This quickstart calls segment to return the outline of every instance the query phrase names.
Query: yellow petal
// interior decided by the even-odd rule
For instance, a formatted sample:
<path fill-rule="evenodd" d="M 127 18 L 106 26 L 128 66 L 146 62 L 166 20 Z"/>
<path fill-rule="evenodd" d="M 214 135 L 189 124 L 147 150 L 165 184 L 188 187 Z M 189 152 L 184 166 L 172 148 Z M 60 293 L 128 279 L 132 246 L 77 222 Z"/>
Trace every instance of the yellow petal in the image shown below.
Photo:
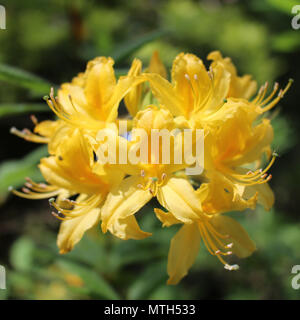
<path fill-rule="evenodd" d="M 184 110 L 183 106 L 184 104 L 183 100 L 180 95 L 177 94 L 174 88 L 171 83 L 162 77 L 158 74 L 153 73 L 149 74 L 145 73 L 144 76 L 150 83 L 151 87 L 153 93 L 160 102 L 163 105 L 175 116 L 184 115 Z"/>
<path fill-rule="evenodd" d="M 185 223 L 192 223 L 194 220 L 199 218 L 198 214 L 201 210 L 201 204 L 195 193 L 194 189 L 188 181 L 182 178 L 178 178 L 172 177 L 166 183 L 166 184 L 159 188 L 157 198 L 161 205 L 173 214 L 175 218 Z"/>
<path fill-rule="evenodd" d="M 93 111 L 88 109 L 89 107 L 88 102 L 86 98 L 85 93 L 83 88 L 73 84 L 73 82 L 71 83 L 64 83 L 58 91 L 58 100 L 63 109 L 63 112 L 66 113 L 70 118 L 70 115 L 76 115 L 78 112 L 82 117 L 82 115 L 87 116 L 89 115 L 89 111 Z"/>
<path fill-rule="evenodd" d="M 74 131 L 74 127 L 71 127 L 61 120 L 59 120 L 59 127 L 58 125 L 55 131 L 54 131 L 48 144 L 48 148 L 49 154 L 54 155 L 56 154 L 59 147 L 64 143 L 65 139 L 71 136 Z"/>
<path fill-rule="evenodd" d="M 184 117 L 188 118 L 194 110 L 196 110 L 210 97 L 211 93 L 212 85 L 211 80 L 203 63 L 201 59 L 196 56 L 192 54 L 186 54 L 180 53 L 174 60 L 172 68 L 172 81 L 174 84 L 175 92 L 183 98 Z"/>
<path fill-rule="evenodd" d="M 154 211 L 158 219 L 162 222 L 163 226 L 164 227 L 168 227 L 174 224 L 182 223 L 181 222 L 181 221 L 175 218 L 173 214 L 169 212 L 166 212 L 158 208 L 154 208 Z"/>
<path fill-rule="evenodd" d="M 145 232 L 141 230 L 137 222 L 135 217 L 132 215 L 124 219 L 117 219 L 114 224 L 110 225 L 109 230 L 112 234 L 119 238 L 124 240 L 133 239 L 138 240 L 143 239 L 149 236 L 151 236 L 151 233 Z"/>
<path fill-rule="evenodd" d="M 62 124 L 62 121 L 59 120 L 55 121 L 45 120 L 47 121 L 43 121 L 37 124 L 34 129 L 34 132 L 39 134 L 40 135 L 45 137 L 49 137 L 53 136 L 53 135 L 61 124 Z"/>
<path fill-rule="evenodd" d="M 85 92 L 87 99 L 88 104 L 94 109 L 94 113 L 104 121 L 106 117 L 105 113 L 107 104 L 115 90 L 116 82 L 113 66 L 114 62 L 112 58 L 99 57 L 90 62 L 89 63 L 87 69 L 88 69 L 86 85 Z"/>
<path fill-rule="evenodd" d="M 238 166 L 242 165 L 246 163 L 251 163 L 257 160 L 261 159 L 262 154 L 268 149 L 273 140 L 274 134 L 272 126 L 269 119 L 263 119 L 261 123 L 253 128 L 251 134 L 244 138 L 245 140 L 245 146 L 243 152 L 237 157 L 236 155 L 234 160 L 230 162 L 232 166 Z"/>
<path fill-rule="evenodd" d="M 138 111 L 140 106 L 142 93 L 142 84 L 141 84 L 134 86 L 125 97 L 124 100 L 127 109 L 132 117 L 134 117 Z M 142 62 L 138 59 L 134 59 L 134 60 L 130 69 L 128 73 L 129 77 L 133 76 L 137 76 L 141 74 L 142 68 Z"/>
<path fill-rule="evenodd" d="M 249 99 L 254 95 L 257 90 L 257 85 L 256 81 L 252 80 L 252 76 L 250 75 L 245 75 L 241 77 L 238 77 L 237 81 L 233 83 L 229 93 L 228 95 L 234 97 L 240 97 L 245 99 Z"/>
<path fill-rule="evenodd" d="M 132 176 L 123 180 L 120 185 L 112 189 L 108 195 L 102 209 L 102 229 L 104 233 L 108 229 L 114 232 L 115 235 L 117 235 L 116 231 L 120 222 L 117 220 L 123 220 L 130 216 L 134 214 L 144 206 L 152 197 L 151 193 L 147 190 L 144 190 L 138 187 L 141 182 L 139 177 Z"/>
<path fill-rule="evenodd" d="M 136 86 L 140 84 L 145 81 L 146 81 L 145 77 L 141 76 L 124 76 L 119 78 L 118 82 L 114 89 L 113 93 L 110 99 L 105 107 L 106 120 L 107 122 L 116 120 L 119 104 L 124 97 Z"/>
<path fill-rule="evenodd" d="M 151 134 L 151 130 L 154 129 L 167 129 L 171 131 L 174 127 L 174 123 L 172 114 L 167 109 L 163 107 L 159 108 L 157 106 L 153 105 L 148 105 L 146 109 L 139 111 L 134 120 L 134 127 L 139 128 L 146 130 L 148 134 Z"/>
<path fill-rule="evenodd" d="M 71 135 L 64 137 L 63 144 L 56 148 L 56 156 L 41 159 L 39 167 L 47 182 L 53 185 L 76 192 L 88 193 L 104 193 L 108 186 L 104 181 L 104 179 L 92 172 L 93 158 L 92 148 L 86 143 L 79 130 L 74 130 Z"/>
<path fill-rule="evenodd" d="M 151 73 L 155 73 L 160 75 L 164 78 L 167 78 L 167 71 L 159 56 L 159 55 L 158 51 L 154 51 L 152 56 L 150 62 L 147 72 Z"/>
<path fill-rule="evenodd" d="M 207 58 L 209 60 L 213 60 L 211 66 L 214 70 L 217 64 L 222 64 L 227 71 L 231 74 L 231 78 L 230 89 L 228 93 L 228 97 L 231 97 L 248 99 L 255 93 L 257 89 L 257 85 L 256 81 L 254 81 L 250 75 L 245 75 L 241 77 L 237 76 L 237 71 L 230 58 L 223 58 L 219 51 L 214 51 L 209 54 Z"/>
<path fill-rule="evenodd" d="M 234 243 L 230 250 L 239 257 L 242 258 L 246 257 L 252 254 L 256 249 L 255 243 L 251 240 L 248 234 L 242 226 L 238 222 L 231 218 L 220 214 L 215 214 L 211 220 L 209 220 L 218 233 L 230 236 L 226 240 L 220 239 L 225 244 Z"/>
<path fill-rule="evenodd" d="M 201 240 L 199 231 L 197 227 L 196 223 L 192 224 L 183 225 L 171 241 L 170 249 L 168 256 L 168 267 L 167 267 L 169 278 L 167 283 L 174 285 L 178 283 L 185 275 L 187 275 L 188 271 L 193 264 L 195 260 L 199 250 Z"/>
<path fill-rule="evenodd" d="M 100 208 L 96 208 L 83 215 L 66 221 L 62 221 L 58 235 L 57 242 L 61 254 L 67 253 L 73 249 L 74 245 L 78 243 L 81 239 L 86 231 L 91 228 L 99 221 L 100 217 Z"/>
<path fill-rule="evenodd" d="M 209 112 L 213 112 L 217 111 L 220 106 L 224 104 L 224 99 L 227 97 L 230 86 L 230 73 L 224 69 L 225 68 L 218 64 L 214 69 L 213 72 L 213 94 L 211 97 L 210 101 L 208 102 L 206 107 L 199 111 L 201 112 L 205 111 L 206 113 Z"/>
<path fill-rule="evenodd" d="M 233 102 L 231 101 L 227 104 L 231 106 L 223 108 L 214 116 L 214 120 L 210 119 L 210 133 L 212 141 L 213 142 L 205 144 L 205 153 L 210 154 L 211 152 L 215 166 L 221 165 L 225 165 L 228 167 L 235 167 L 250 163 L 259 159 L 261 159 L 262 154 L 268 149 L 273 137 L 273 130 L 268 119 L 264 119 L 259 125 L 254 126 L 253 122 L 255 118 L 253 111 L 249 104 L 239 104 L 237 101 Z"/>
<path fill-rule="evenodd" d="M 202 204 L 203 211 L 209 214 L 221 213 L 231 211 L 242 211 L 248 208 L 254 209 L 257 201 L 257 197 L 255 193 L 248 198 L 243 199 L 243 194 L 239 190 L 231 181 L 225 178 L 222 174 L 215 173 L 209 175 L 210 181 L 209 183 L 203 183 L 200 187 L 196 192 Z"/>
<path fill-rule="evenodd" d="M 243 196 L 247 199 L 251 197 L 255 194 L 258 193 L 258 203 L 262 205 L 263 205 L 264 209 L 268 211 L 271 209 L 274 204 L 275 201 L 275 197 L 273 192 L 268 183 L 263 183 L 265 184 L 258 184 L 251 186 L 246 186 L 244 192 Z"/>

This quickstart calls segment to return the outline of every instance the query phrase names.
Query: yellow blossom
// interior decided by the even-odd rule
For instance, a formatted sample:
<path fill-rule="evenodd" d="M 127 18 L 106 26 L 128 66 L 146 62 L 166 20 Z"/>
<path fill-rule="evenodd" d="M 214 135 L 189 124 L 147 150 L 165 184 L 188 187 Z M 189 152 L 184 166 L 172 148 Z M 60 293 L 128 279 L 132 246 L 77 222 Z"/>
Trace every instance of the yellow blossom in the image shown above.
<path fill-rule="evenodd" d="M 256 81 L 252 80 L 251 75 L 245 75 L 241 77 L 238 76 L 236 68 L 229 57 L 223 58 L 219 51 L 213 51 L 208 55 L 207 59 L 212 61 L 211 66 L 212 70 L 216 70 L 220 64 L 225 70 L 229 72 L 230 76 L 230 85 L 229 90 L 226 97 L 250 99 L 255 93 L 257 89 L 257 85 Z"/>
<path fill-rule="evenodd" d="M 63 220 L 58 236 L 58 245 L 61 253 L 65 253 L 71 250 L 76 243 L 82 238 L 84 232 L 99 222 L 100 216 L 100 209 L 103 202 L 112 185 L 112 177 L 115 173 L 115 171 L 106 170 L 106 175 L 98 176 L 93 171 L 93 152 L 91 147 L 81 133 L 79 129 L 75 129 L 70 136 L 65 137 L 63 142 L 56 151 L 56 155 L 41 159 L 39 167 L 45 179 L 49 184 L 39 184 L 35 183 L 29 179 L 25 186 L 21 192 L 13 190 L 15 194 L 24 198 L 35 199 L 51 198 L 50 204 L 56 212 L 52 212 L 58 219 Z M 76 196 L 76 201 L 68 200 L 72 196 Z M 121 173 L 117 176 L 122 179 Z M 52 198 L 57 196 L 56 201 Z"/>
<path fill-rule="evenodd" d="M 196 216 L 201 204 L 195 197 L 193 188 L 189 182 L 185 179 L 176 177 L 173 173 L 187 166 L 186 164 L 172 164 L 151 163 L 152 152 L 150 140 L 148 146 L 149 150 L 147 163 L 139 163 L 135 165 L 128 164 L 122 169 L 131 176 L 126 178 L 110 192 L 102 209 L 102 229 L 105 233 L 108 230 L 115 235 L 123 239 L 134 238 L 142 238 L 148 235 L 141 231 L 136 224 L 126 228 L 126 224 L 125 220 L 133 215 L 149 201 L 156 196 L 161 205 L 173 213 L 176 218 L 184 223 L 193 221 L 191 219 Z M 146 110 L 139 112 L 136 117 L 135 128 L 142 128 L 148 132 L 153 129 L 173 128 L 174 124 L 172 116 L 167 110 L 157 108 L 153 106 L 149 106 Z M 160 143 L 159 155 L 161 156 L 162 152 Z M 133 128 L 133 140 L 135 139 Z M 135 144 L 135 142 L 130 143 Z"/>
<path fill-rule="evenodd" d="M 222 213 L 233 210 L 243 210 L 249 207 L 254 208 L 256 200 L 255 197 L 251 199 L 251 204 L 240 197 L 228 182 L 224 181 L 222 177 L 219 177 L 211 183 L 203 184 L 195 193 L 202 205 L 202 209 L 192 223 L 187 223 L 182 226 L 171 241 L 168 259 L 168 284 L 177 284 L 188 272 L 195 260 L 199 250 L 201 240 L 209 252 L 220 260 L 223 264 L 225 269 L 230 270 L 238 270 L 238 264 L 231 265 L 227 263 L 225 257 L 234 254 L 242 259 L 252 254 L 256 247 L 242 226 L 235 220 L 220 213 Z M 159 209 L 155 209 L 155 213 L 164 226 L 170 226 L 174 224 L 181 223 L 171 212 L 165 212 Z"/>
<path fill-rule="evenodd" d="M 221 65 L 216 68 L 214 76 L 210 71 L 207 71 L 201 59 L 192 54 L 185 54 L 181 53 L 174 60 L 171 73 L 172 77 L 172 84 L 157 74 L 145 74 L 146 79 L 148 79 L 151 85 L 154 94 L 163 105 L 170 110 L 173 115 L 178 117 L 182 121 L 186 120 L 189 125 L 193 127 L 193 120 L 198 117 L 200 113 L 205 113 L 212 109 L 216 109 L 223 105 L 223 101 L 227 94 L 229 88 L 230 78 L 230 74 Z"/>
<path fill-rule="evenodd" d="M 171 242 L 168 259 L 169 284 L 176 284 L 185 276 L 194 262 L 202 241 L 210 253 L 218 258 L 227 270 L 236 270 L 239 266 L 226 262 L 231 253 L 242 258 L 251 255 L 256 246 L 241 225 L 225 214 L 229 212 L 255 208 L 258 201 L 269 211 L 274 202 L 274 195 L 267 182 L 272 178 L 268 171 L 275 162 L 276 154 L 272 156 L 271 145 L 273 137 L 273 129 L 267 114 L 283 97 L 291 85 L 292 80 L 281 90 L 277 83 L 269 94 L 267 83 L 260 87 L 255 97 L 257 83 L 248 75 L 239 76 L 230 58 L 223 58 L 220 52 L 214 51 L 207 56 L 212 61 L 209 68 L 195 55 L 180 53 L 173 62 L 170 82 L 167 78 L 167 72 L 157 53 L 153 54 L 149 66 L 143 72 L 141 61 L 135 58 L 127 75 L 116 79 L 113 58 L 99 57 L 89 62 L 85 71 L 60 87 L 56 97 L 53 88 L 45 100 L 59 119 L 38 123 L 37 118 L 31 117 L 35 127 L 33 131 L 12 129 L 13 133 L 29 141 L 48 144 L 49 156 L 40 160 L 39 168 L 47 183 L 35 183 L 29 177 L 22 191 L 12 190 L 15 195 L 30 199 L 41 199 L 48 198 L 54 215 L 62 221 L 57 240 L 60 253 L 70 252 L 86 231 L 99 223 L 104 233 L 108 231 L 120 239 L 144 239 L 152 234 L 140 229 L 135 214 L 155 196 L 165 211 L 159 208 L 154 209 L 156 216 L 162 223 L 163 227 L 181 223 L 181 227 Z M 109 135 L 116 143 L 116 159 L 125 152 L 126 156 L 135 158 L 133 162 L 102 163 L 99 156 L 105 149 L 106 142 L 100 140 L 98 135 L 102 129 L 109 130 Z M 196 129 L 204 129 L 204 172 L 199 176 L 184 171 L 200 160 L 192 158 L 194 149 L 197 143 Z M 180 164 L 175 159 L 175 155 L 186 146 L 181 129 L 192 128 L 192 141 L 187 153 L 194 163 L 185 158 Z M 157 145 L 152 141 L 151 132 L 165 129 L 170 135 L 169 145 L 170 157 L 168 162 L 163 160 L 167 153 L 159 139 Z M 129 111 L 130 123 L 127 131 L 120 127 L 124 119 L 118 118 L 118 109 L 122 99 Z M 262 165 L 264 155 L 269 160 L 268 164 Z M 140 135 L 142 129 L 147 135 Z"/>

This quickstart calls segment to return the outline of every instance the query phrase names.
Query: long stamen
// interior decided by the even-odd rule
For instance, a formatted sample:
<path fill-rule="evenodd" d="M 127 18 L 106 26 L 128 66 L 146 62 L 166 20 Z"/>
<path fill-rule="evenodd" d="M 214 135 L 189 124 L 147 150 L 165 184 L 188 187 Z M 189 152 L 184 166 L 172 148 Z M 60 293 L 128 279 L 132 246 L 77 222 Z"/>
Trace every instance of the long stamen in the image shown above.
<path fill-rule="evenodd" d="M 261 105 L 264 105 L 271 100 L 276 93 L 279 87 L 279 84 L 276 82 L 274 85 L 274 87 L 271 93 L 266 99 L 261 102 Z"/>
<path fill-rule="evenodd" d="M 70 220 L 61 216 L 57 213 L 53 211 L 50 213 L 56 218 L 60 220 L 65 221 Z"/>
<path fill-rule="evenodd" d="M 26 128 L 21 131 L 14 127 L 13 127 L 10 129 L 10 133 L 15 135 L 25 140 L 37 143 L 47 143 L 49 142 L 49 138 L 44 137 L 37 135 L 33 133 L 28 129 L 26 129 Z"/>
<path fill-rule="evenodd" d="M 195 113 L 199 112 L 201 109 L 207 105 L 207 103 L 211 96 L 211 91 L 203 98 L 200 94 L 202 88 L 201 87 L 201 83 L 197 74 L 194 74 L 193 78 L 192 80 L 188 74 L 186 74 L 184 75 L 187 80 L 189 85 L 190 85 L 194 100 L 193 105 L 194 110 L 191 110 Z M 213 80 L 213 77 L 210 79 Z M 209 71 L 212 72 L 212 70 Z"/>
<path fill-rule="evenodd" d="M 214 252 L 214 255 L 218 255 L 217 256 L 221 254 L 223 255 L 227 255 L 227 254 L 221 251 L 214 242 L 214 241 L 210 236 L 207 230 L 205 225 L 203 223 L 203 231 L 208 243 L 210 244 L 210 246 Z"/>
<path fill-rule="evenodd" d="M 75 206 L 73 205 L 80 206 L 86 206 L 89 204 L 86 202 L 80 202 L 73 200 L 68 199 L 64 199 L 61 201 L 68 203 L 70 205 Z"/>
<path fill-rule="evenodd" d="M 78 111 L 76 108 L 76 107 L 74 103 L 71 95 L 68 95 L 68 97 L 73 108 L 77 113 Z"/>
<path fill-rule="evenodd" d="M 238 183 L 249 186 L 258 184 L 262 184 L 267 182 L 272 178 L 272 174 L 267 174 L 267 172 L 271 167 L 274 164 L 275 160 L 278 156 L 276 153 L 273 153 L 273 156 L 271 160 L 267 166 L 264 170 L 260 169 L 257 170 L 253 172 L 252 171 L 246 172 L 248 173 L 244 175 L 242 174 L 238 174 L 228 169 L 225 169 L 229 174 L 233 180 L 234 180 Z"/>
<path fill-rule="evenodd" d="M 211 222 L 206 222 L 206 225 L 210 231 L 216 235 L 218 237 L 222 239 L 228 239 L 229 237 L 229 235 L 227 234 L 222 234 L 216 231 L 210 223 Z"/>
<path fill-rule="evenodd" d="M 69 122 L 73 123 L 70 120 L 70 115 L 65 112 L 59 103 L 57 99 L 57 98 L 54 97 L 54 91 L 53 86 L 50 90 L 50 96 L 51 97 L 47 96 L 44 98 L 51 109 L 58 117 L 68 122 Z"/>
<path fill-rule="evenodd" d="M 266 94 L 268 86 L 268 82 L 266 82 L 262 87 L 262 89 L 260 97 L 257 102 L 257 104 L 261 104 L 261 103 L 263 100 Z"/>
<path fill-rule="evenodd" d="M 198 226 L 200 232 L 201 238 L 202 238 L 205 245 L 207 249 L 211 255 L 215 255 L 215 254 L 207 242 L 203 229 L 202 223 L 199 223 Z"/>
<path fill-rule="evenodd" d="M 34 125 L 37 125 L 38 123 L 38 121 L 35 115 L 31 115 L 30 118 Z"/>
<path fill-rule="evenodd" d="M 263 86 L 260 91 L 258 95 L 253 101 L 253 103 L 261 108 L 262 112 L 265 112 L 271 109 L 281 100 L 292 84 L 293 83 L 293 79 L 289 79 L 288 83 L 284 89 L 279 91 L 278 95 L 277 96 L 274 100 L 269 103 L 268 103 L 273 97 L 277 91 L 278 89 L 278 85 L 279 84 L 275 83 L 273 90 L 269 96 L 264 101 L 263 99 L 266 93 L 266 86 Z"/>
<path fill-rule="evenodd" d="M 99 206 L 103 199 L 103 198 L 98 195 L 96 196 L 92 196 L 85 202 L 89 204 L 86 207 L 82 206 L 78 208 L 70 209 L 66 209 L 62 208 L 56 203 L 54 199 L 49 199 L 49 204 L 56 209 L 58 213 L 52 212 L 52 214 L 56 217 L 61 220 L 68 220 L 79 217 L 84 215 L 88 212 L 93 208 Z"/>
<path fill-rule="evenodd" d="M 200 233 L 201 236 L 204 242 L 206 247 L 211 254 L 216 256 L 219 260 L 224 266 L 225 269 L 230 270 L 238 270 L 239 266 L 235 264 L 236 265 L 230 265 L 221 257 L 225 255 L 226 256 L 230 255 L 233 253 L 231 251 L 223 252 L 219 249 L 217 247 L 213 240 L 208 233 L 204 224 L 205 223 L 199 223 L 198 226 Z M 226 249 L 232 247 L 233 244 L 229 244 L 225 246 Z"/>
<path fill-rule="evenodd" d="M 50 192 L 58 189 L 57 188 L 57 187 L 51 185 L 47 185 L 44 183 L 36 183 L 33 181 L 28 177 L 27 177 L 24 179 L 28 182 L 24 184 L 26 185 L 26 186 L 33 190 L 41 193 L 46 192 Z"/>
<path fill-rule="evenodd" d="M 30 199 L 43 199 L 53 197 L 58 195 L 59 194 L 59 190 L 56 190 L 52 192 L 39 193 L 33 192 L 26 188 L 23 188 L 22 191 L 24 192 L 20 192 L 14 189 L 10 188 L 10 191 L 16 195 L 23 198 Z"/>
<path fill-rule="evenodd" d="M 265 88 L 265 84 L 260 87 L 257 95 L 252 102 L 252 103 L 257 104 L 258 104 L 258 101 L 260 101 Z"/>
<path fill-rule="evenodd" d="M 277 154 L 273 154 L 273 156 L 271 160 L 267 166 L 264 170 L 259 169 L 253 172 L 248 173 L 250 174 L 242 175 L 236 174 L 235 176 L 244 178 L 245 180 L 249 181 L 254 180 L 258 178 L 263 178 L 263 177 L 270 168 L 271 168 L 275 161 L 278 156 Z"/>

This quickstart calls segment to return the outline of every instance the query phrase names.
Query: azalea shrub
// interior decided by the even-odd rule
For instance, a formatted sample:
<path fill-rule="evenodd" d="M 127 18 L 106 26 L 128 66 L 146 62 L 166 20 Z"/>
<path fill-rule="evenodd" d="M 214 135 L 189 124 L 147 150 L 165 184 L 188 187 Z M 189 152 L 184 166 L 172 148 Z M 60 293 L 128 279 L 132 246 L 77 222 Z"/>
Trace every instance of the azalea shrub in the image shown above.
<path fill-rule="evenodd" d="M 48 105 L 57 116 L 58 120 L 38 122 L 36 118 L 32 118 L 35 125 L 33 134 L 29 129 L 19 130 L 12 128 L 11 132 L 29 141 L 48 144 L 49 157 L 42 158 L 39 167 L 47 183 L 37 183 L 28 178 L 22 192 L 13 190 L 14 194 L 29 199 L 50 198 L 49 202 L 54 209 L 53 215 L 62 221 L 57 240 L 61 255 L 70 252 L 87 230 L 100 223 L 103 233 L 109 232 L 123 240 L 134 239 L 138 241 L 152 235 L 148 232 L 141 231 L 134 215 L 155 196 L 163 209 L 155 208 L 154 213 L 164 226 L 179 224 L 183 225 L 171 241 L 168 259 L 168 284 L 177 284 L 187 273 L 194 261 L 202 240 L 209 252 L 217 257 L 227 270 L 238 270 L 238 264 L 227 264 L 226 257 L 234 254 L 242 258 L 251 255 L 256 247 L 242 226 L 223 213 L 255 208 L 258 202 L 268 211 L 274 203 L 274 195 L 267 182 L 272 178 L 268 171 L 276 159 L 276 154 L 271 149 L 273 129 L 265 113 L 273 108 L 289 89 L 292 81 L 282 90 L 276 82 L 271 93 L 267 96 L 268 84 L 263 85 L 252 100 L 258 85 L 249 75 L 239 76 L 230 58 L 223 58 L 220 52 L 216 51 L 209 54 L 208 59 L 213 61 L 207 71 L 201 59 L 194 55 L 181 53 L 174 59 L 171 74 L 171 81 L 167 79 L 167 72 L 156 51 L 153 55 L 149 67 L 143 71 L 141 61 L 135 58 L 127 75 L 116 80 L 112 58 L 99 57 L 89 62 L 85 71 L 60 87 L 56 97 L 53 90 L 45 99 Z M 175 157 L 178 152 L 176 142 L 180 137 L 180 143 L 186 145 L 180 131 L 172 138 L 174 153 L 173 157 L 168 163 L 159 160 L 166 151 L 163 144 L 158 141 L 158 154 L 154 152 L 152 137 L 143 138 L 136 133 L 136 129 L 144 129 L 147 134 L 154 130 L 175 129 L 190 129 L 192 135 L 198 129 L 204 130 L 203 171 L 190 175 L 183 170 L 197 163 L 198 152 L 193 162 L 185 160 L 177 163 Z M 141 156 L 146 153 L 141 144 L 147 142 L 146 151 L 150 150 L 145 159 L 138 158 L 134 163 L 124 163 L 119 160 L 112 163 L 99 161 L 98 154 L 104 142 L 97 139 L 100 128 L 110 128 L 110 133 L 118 143 L 115 152 L 119 155 L 123 147 L 126 157 L 132 149 Z M 117 125 L 122 119 L 118 117 L 118 107 L 123 98 L 128 110 L 131 128 L 122 132 Z M 269 161 L 266 167 L 262 168 L 262 158 L 265 154 Z M 130 139 L 123 138 L 121 134 L 130 135 Z M 193 153 L 192 148 L 184 152 Z"/>

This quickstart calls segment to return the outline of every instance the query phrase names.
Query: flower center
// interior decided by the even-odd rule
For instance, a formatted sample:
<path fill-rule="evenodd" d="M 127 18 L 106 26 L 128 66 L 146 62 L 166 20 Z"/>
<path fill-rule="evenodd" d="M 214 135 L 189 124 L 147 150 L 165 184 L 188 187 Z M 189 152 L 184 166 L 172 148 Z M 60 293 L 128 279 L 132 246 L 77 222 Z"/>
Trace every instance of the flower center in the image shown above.
<path fill-rule="evenodd" d="M 156 196 L 158 191 L 158 188 L 163 185 L 164 182 L 166 178 L 166 173 L 162 173 L 159 179 L 157 176 L 152 176 L 146 175 L 144 170 L 141 170 L 142 183 L 138 185 L 138 187 L 144 190 L 149 190 L 153 196 Z"/>

